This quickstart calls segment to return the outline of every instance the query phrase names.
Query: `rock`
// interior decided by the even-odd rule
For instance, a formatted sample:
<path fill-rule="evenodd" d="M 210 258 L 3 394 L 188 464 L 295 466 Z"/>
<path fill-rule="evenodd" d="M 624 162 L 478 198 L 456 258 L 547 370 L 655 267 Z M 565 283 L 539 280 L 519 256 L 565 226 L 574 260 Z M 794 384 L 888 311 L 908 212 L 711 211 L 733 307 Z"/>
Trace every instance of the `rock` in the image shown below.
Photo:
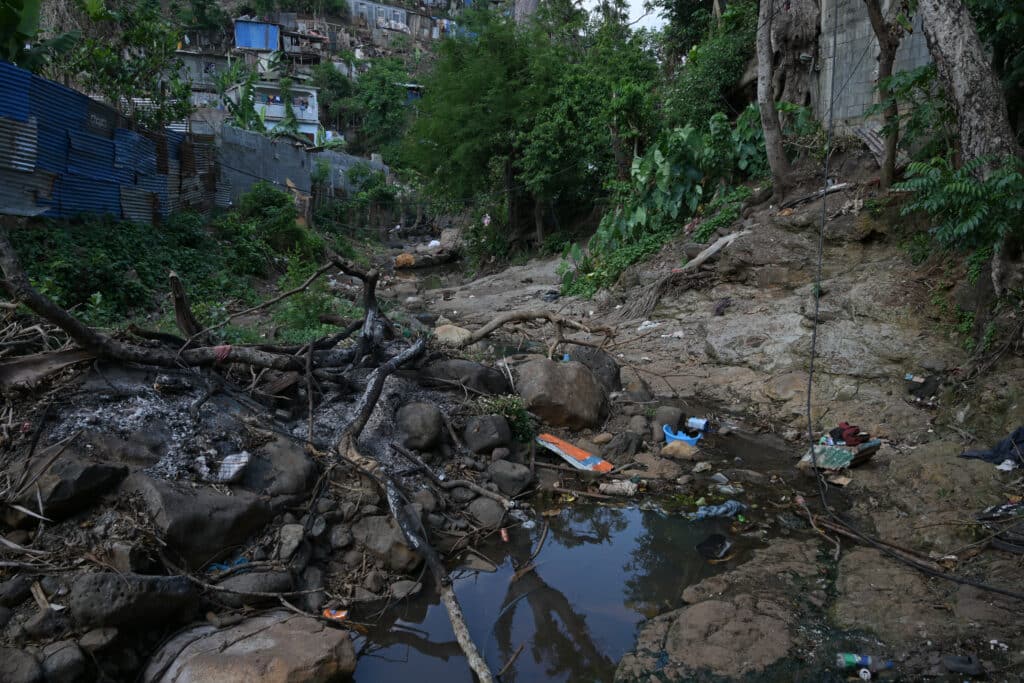
<path fill-rule="evenodd" d="M 478 523 L 481 527 L 488 528 L 496 528 L 500 526 L 504 518 L 505 510 L 501 503 L 487 497 L 479 497 L 468 506 L 468 512 Z"/>
<path fill-rule="evenodd" d="M 117 637 L 119 633 L 118 629 L 113 627 L 100 628 L 93 629 L 84 634 L 79 640 L 78 644 L 80 648 L 86 652 L 93 653 L 101 651 L 110 645 Z"/>
<path fill-rule="evenodd" d="M 622 368 L 620 371 L 620 376 L 626 396 L 632 401 L 637 402 L 644 403 L 652 401 L 654 397 L 646 381 L 641 377 L 637 371 L 631 368 Z"/>
<path fill-rule="evenodd" d="M 82 626 L 114 626 L 147 624 L 157 622 L 166 625 L 190 615 L 197 603 L 198 596 L 192 583 L 184 577 L 151 576 L 103 572 L 87 574 L 78 577 L 72 587 L 69 599 L 70 612 L 75 621 Z"/>
<path fill-rule="evenodd" d="M 396 416 L 396 423 L 399 430 L 405 435 L 404 444 L 407 448 L 419 450 L 429 450 L 438 444 L 441 438 L 443 426 L 443 417 L 439 408 L 433 403 L 416 402 L 406 404 L 399 409 Z"/>
<path fill-rule="evenodd" d="M 299 584 L 300 589 L 306 591 L 315 591 L 317 592 L 306 593 L 299 597 L 299 606 L 307 612 L 316 613 L 320 612 L 327 600 L 327 597 L 323 591 L 325 580 L 323 570 L 317 566 L 309 566 L 303 571 Z"/>
<path fill-rule="evenodd" d="M 207 488 L 192 489 L 135 473 L 125 483 L 126 492 L 140 494 L 150 517 L 171 549 L 182 556 L 190 567 L 197 568 L 206 563 L 224 558 L 271 518 L 271 510 L 264 501 L 249 493 L 240 492 L 227 496 Z"/>
<path fill-rule="evenodd" d="M 274 496 L 293 496 L 306 493 L 314 483 L 317 475 L 316 464 L 301 446 L 289 439 L 279 436 L 275 437 L 252 455 L 237 486 L 256 493 Z"/>
<path fill-rule="evenodd" d="M 528 467 L 504 460 L 500 460 L 491 464 L 487 471 L 491 479 L 506 496 L 513 497 L 525 490 L 533 480 L 533 475 Z"/>
<path fill-rule="evenodd" d="M 343 557 L 343 563 L 347 566 L 351 568 L 359 567 L 363 559 L 363 554 L 359 551 L 354 549 L 346 552 Z"/>
<path fill-rule="evenodd" d="M 691 461 L 695 460 L 699 455 L 699 448 L 682 441 L 674 441 L 665 445 L 660 451 L 662 456 L 683 460 Z"/>
<path fill-rule="evenodd" d="M 325 518 L 319 515 L 313 517 L 309 532 L 309 536 L 314 539 L 319 539 L 323 536 L 327 529 L 327 522 Z"/>
<path fill-rule="evenodd" d="M 390 588 L 390 593 L 393 598 L 398 599 L 410 598 L 418 595 L 422 588 L 422 584 L 411 580 L 401 580 L 392 584 Z"/>
<path fill-rule="evenodd" d="M 60 520 L 77 513 L 96 504 L 100 496 L 113 488 L 127 473 L 127 467 L 99 462 L 64 452 L 41 474 L 33 485 L 15 502 L 32 510 L 38 509 L 37 490 L 47 517 Z M 4 505 L 4 519 L 11 527 L 25 523 L 36 523 L 32 518 Z M 29 474 L 34 477 L 38 471 L 49 459 L 51 448 L 37 455 L 34 460 L 39 465 Z"/>
<path fill-rule="evenodd" d="M 277 611 L 250 618 L 230 627 L 219 629 L 211 625 L 201 625 L 177 634 L 154 655 L 141 677 L 143 683 L 201 683 L 215 680 L 219 683 L 252 683 L 256 681 L 278 681 L 284 683 L 318 683 L 329 680 L 346 679 L 354 670 L 356 662 L 354 649 L 346 631 L 332 628 L 316 619 L 282 611 Z"/>
<path fill-rule="evenodd" d="M 636 456 L 635 460 L 646 468 L 646 471 L 641 471 L 631 470 L 630 473 L 634 473 L 645 479 L 655 479 L 676 480 L 682 473 L 681 466 L 675 461 L 671 459 L 662 458 L 650 453 L 641 453 Z"/>
<path fill-rule="evenodd" d="M 640 449 L 642 445 L 642 438 L 639 434 L 631 432 L 624 432 L 614 436 L 612 440 L 606 445 L 602 449 L 601 453 L 604 459 L 616 464 L 622 464 L 637 453 Z"/>
<path fill-rule="evenodd" d="M 507 420 L 501 415 L 473 416 L 467 420 L 464 436 L 465 444 L 473 453 L 489 453 L 495 448 L 508 445 L 512 439 L 511 430 Z"/>
<path fill-rule="evenodd" d="M 420 565 L 421 560 L 420 556 L 407 546 L 404 537 L 390 517 L 384 516 L 372 516 L 362 518 L 353 525 L 352 532 L 354 538 L 375 556 L 383 560 L 390 569 L 400 572 L 410 572 Z"/>
<path fill-rule="evenodd" d="M 284 524 L 279 531 L 277 549 L 275 554 L 277 559 L 286 561 L 290 560 L 304 540 L 305 532 L 304 528 L 302 524 Z"/>
<path fill-rule="evenodd" d="M 365 602 L 376 601 L 379 596 L 372 592 L 361 586 L 356 586 L 354 592 L 354 599 L 358 602 Z"/>
<path fill-rule="evenodd" d="M 8 624 L 12 617 L 13 613 L 11 609 L 7 607 L 0 606 L 0 629 L 3 629 Z"/>
<path fill-rule="evenodd" d="M 447 359 L 434 362 L 424 368 L 421 372 L 422 377 L 427 380 L 432 380 L 449 388 L 453 387 L 464 386 L 475 392 L 498 395 L 511 393 L 512 389 L 505 375 L 497 369 L 488 367 L 476 362 L 459 359 Z"/>
<path fill-rule="evenodd" d="M 609 443 L 613 439 L 613 435 L 609 432 L 605 432 L 595 436 L 591 442 L 597 445 L 603 445 Z"/>
<path fill-rule="evenodd" d="M 494 449 L 491 454 L 491 459 L 493 463 L 500 460 L 506 460 L 510 458 L 512 454 L 510 448 L 500 447 Z"/>
<path fill-rule="evenodd" d="M 647 418 L 642 415 L 635 415 L 630 418 L 628 425 L 627 430 L 639 434 L 647 434 L 649 427 Z M 658 443 L 663 440 L 664 436 L 660 434 L 659 438 L 654 440 L 653 443 Z"/>
<path fill-rule="evenodd" d="M 293 590 L 292 576 L 288 571 L 258 570 L 254 570 L 232 575 L 221 581 L 217 585 L 238 593 L 218 593 L 217 598 L 229 606 L 234 607 L 253 606 L 277 603 L 277 599 L 254 595 L 248 595 L 244 593 L 270 593 L 287 592 Z"/>
<path fill-rule="evenodd" d="M 453 501 L 459 504 L 464 504 L 473 500 L 477 497 L 476 493 L 469 489 L 464 487 L 457 487 L 449 491 Z"/>
<path fill-rule="evenodd" d="M 683 416 L 683 411 L 675 406 L 661 406 L 656 409 L 653 421 L 651 427 L 652 443 L 664 443 L 665 437 L 663 429 L 664 425 L 668 425 L 673 432 L 677 432 Z"/>
<path fill-rule="evenodd" d="M 413 494 L 412 498 L 412 502 L 419 505 L 425 514 L 433 513 L 437 509 L 438 503 L 436 496 L 430 489 L 425 488 L 420 490 Z"/>
<path fill-rule="evenodd" d="M 15 648 L 0 647 L 0 681 L 7 683 L 42 683 L 44 679 L 42 670 L 38 662 L 32 655 Z"/>
<path fill-rule="evenodd" d="M 693 468 L 692 472 L 697 474 L 709 471 L 714 468 L 710 462 L 704 461 L 705 462 L 700 462 Z"/>
<path fill-rule="evenodd" d="M 472 332 L 464 328 L 458 326 L 447 324 L 435 328 L 434 333 L 435 339 L 440 345 L 455 347 L 461 347 L 467 343 L 472 336 Z"/>
<path fill-rule="evenodd" d="M 24 574 L 19 575 L 0 583 L 0 606 L 9 607 L 14 607 L 19 605 L 30 596 L 32 582 L 28 576 Z"/>
<path fill-rule="evenodd" d="M 537 359 L 520 366 L 517 388 L 526 408 L 550 425 L 579 429 L 599 426 L 607 413 L 607 400 L 605 392 L 587 367 L 577 362 L 564 362 L 556 363 L 547 359 Z"/>
<path fill-rule="evenodd" d="M 43 649 L 42 671 L 46 681 L 65 683 L 74 683 L 85 680 L 88 669 L 88 665 L 85 656 L 79 646 L 73 641 L 68 640 L 54 643 L 47 646 Z"/>
<path fill-rule="evenodd" d="M 383 590 L 385 583 L 385 578 L 382 572 L 378 571 L 371 571 L 366 576 L 364 580 L 363 585 L 366 589 L 375 594 L 379 593 Z"/>
<path fill-rule="evenodd" d="M 337 550 L 345 549 L 351 545 L 353 541 L 353 537 L 349 528 L 344 525 L 339 525 L 331 528 L 330 539 L 330 544 L 332 549 Z"/>
<path fill-rule="evenodd" d="M 729 481 L 752 484 L 762 484 L 768 482 L 768 476 L 755 471 L 743 469 L 730 469 L 723 472 Z"/>
<path fill-rule="evenodd" d="M 787 655 L 792 645 L 786 622 L 779 615 L 784 613 L 780 606 L 765 600 L 759 600 L 751 595 L 739 595 L 732 601 L 708 600 L 683 609 L 668 631 L 665 641 L 665 648 L 669 658 L 690 670 L 707 669 L 720 676 L 738 677 L 753 671 L 760 671 Z"/>
<path fill-rule="evenodd" d="M 69 627 L 67 618 L 63 612 L 49 608 L 44 610 L 40 610 L 24 624 L 25 633 L 30 637 L 36 639 L 47 639 L 64 633 Z"/>
<path fill-rule="evenodd" d="M 569 354 L 571 360 L 581 363 L 589 369 L 608 395 L 621 390 L 620 369 L 617 363 L 608 353 L 596 348 L 573 344 L 569 344 L 564 347 L 565 352 Z"/>

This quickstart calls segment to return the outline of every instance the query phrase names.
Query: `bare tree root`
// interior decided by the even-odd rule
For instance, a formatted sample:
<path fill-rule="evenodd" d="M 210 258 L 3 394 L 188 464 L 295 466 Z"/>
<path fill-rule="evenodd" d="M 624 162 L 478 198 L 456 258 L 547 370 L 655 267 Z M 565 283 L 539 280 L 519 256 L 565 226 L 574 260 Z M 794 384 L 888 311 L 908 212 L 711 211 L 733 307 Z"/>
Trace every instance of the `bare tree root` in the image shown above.
<path fill-rule="evenodd" d="M 463 342 L 459 344 L 459 348 L 465 348 L 485 338 L 501 327 L 509 323 L 545 320 L 556 326 L 559 343 L 563 341 L 561 332 L 563 327 L 572 329 L 589 334 L 601 333 L 605 335 L 605 343 L 615 335 L 614 330 L 605 326 L 588 326 L 576 320 L 568 318 L 549 311 L 510 311 L 499 315 L 475 331 Z"/>

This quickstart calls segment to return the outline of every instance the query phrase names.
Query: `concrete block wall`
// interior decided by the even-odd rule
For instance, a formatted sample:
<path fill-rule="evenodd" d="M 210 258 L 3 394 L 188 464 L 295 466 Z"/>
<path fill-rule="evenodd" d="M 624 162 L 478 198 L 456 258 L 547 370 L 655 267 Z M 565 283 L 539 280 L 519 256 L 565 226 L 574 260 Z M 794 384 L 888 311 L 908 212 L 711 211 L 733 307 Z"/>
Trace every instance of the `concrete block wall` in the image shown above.
<path fill-rule="evenodd" d="M 835 82 L 834 119 L 839 128 L 854 126 L 864 121 L 868 110 L 878 101 L 875 85 L 878 71 L 878 47 L 863 0 L 822 0 L 821 17 L 820 60 L 818 99 L 816 109 L 821 120 L 828 121 L 833 78 Z M 903 36 L 894 67 L 895 72 L 915 69 L 931 62 L 919 17 L 912 21 L 913 33 Z M 833 45 L 834 18 L 839 13 L 839 23 L 836 44 Z"/>

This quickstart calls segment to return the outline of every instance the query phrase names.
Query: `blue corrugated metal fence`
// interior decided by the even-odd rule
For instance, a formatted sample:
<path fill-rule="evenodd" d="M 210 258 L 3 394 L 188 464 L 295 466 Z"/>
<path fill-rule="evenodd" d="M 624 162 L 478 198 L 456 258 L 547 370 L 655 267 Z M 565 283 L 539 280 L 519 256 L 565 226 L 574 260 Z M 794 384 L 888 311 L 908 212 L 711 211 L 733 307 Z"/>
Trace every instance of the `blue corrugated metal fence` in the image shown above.
<path fill-rule="evenodd" d="M 188 135 L 171 131 L 154 132 L 138 129 L 112 109 L 60 84 L 36 76 L 11 64 L 0 61 L 0 153 L 0 213 L 68 217 L 84 214 L 102 214 L 135 221 L 157 221 L 173 210 L 188 208 L 206 210 L 214 206 L 216 183 L 205 182 L 215 177 L 216 169 L 207 164 L 192 163 L 182 172 L 180 161 L 184 146 L 190 159 L 213 159 L 214 153 L 208 144 L 196 142 Z M 168 201 L 169 194 L 175 194 L 175 202 Z"/>

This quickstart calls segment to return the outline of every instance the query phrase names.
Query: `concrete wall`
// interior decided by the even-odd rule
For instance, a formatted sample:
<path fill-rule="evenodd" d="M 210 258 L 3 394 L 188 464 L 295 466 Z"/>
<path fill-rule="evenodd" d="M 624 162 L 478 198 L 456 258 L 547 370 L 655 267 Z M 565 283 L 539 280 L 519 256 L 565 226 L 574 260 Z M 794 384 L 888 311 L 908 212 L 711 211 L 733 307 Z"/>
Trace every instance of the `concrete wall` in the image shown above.
<path fill-rule="evenodd" d="M 820 45 L 821 67 L 819 74 L 816 109 L 822 121 L 828 121 L 832 79 L 835 78 L 835 121 L 840 127 L 856 125 L 864 120 L 866 111 L 878 101 L 875 85 L 878 69 L 878 47 L 864 3 L 860 0 L 822 0 Z M 931 62 L 920 19 L 913 20 L 914 33 L 904 36 L 898 51 L 894 68 L 895 72 L 911 70 Z M 838 45 L 833 45 L 833 23 L 837 6 L 839 14 Z M 834 74 L 832 55 L 836 54 Z"/>

